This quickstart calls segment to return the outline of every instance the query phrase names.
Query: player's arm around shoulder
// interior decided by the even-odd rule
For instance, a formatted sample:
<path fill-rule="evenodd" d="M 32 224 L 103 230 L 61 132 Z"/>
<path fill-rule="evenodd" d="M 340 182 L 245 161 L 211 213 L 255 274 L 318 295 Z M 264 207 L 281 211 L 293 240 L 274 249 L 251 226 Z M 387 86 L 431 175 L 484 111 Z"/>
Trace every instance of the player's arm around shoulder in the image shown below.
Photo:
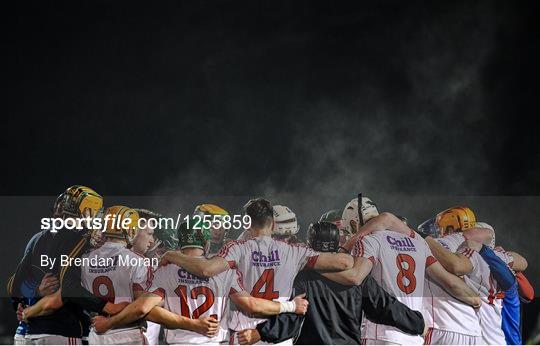
<path fill-rule="evenodd" d="M 145 292 L 134 301 L 126 306 L 125 308 L 115 315 L 111 317 L 98 316 L 94 317 L 92 321 L 97 333 L 103 333 L 110 329 L 120 327 L 131 323 L 145 317 L 154 307 L 161 304 L 163 299 L 163 296 L 157 293 Z"/>
<path fill-rule="evenodd" d="M 466 283 L 461 279 L 453 274 L 449 273 L 439 262 L 434 262 L 426 268 L 427 275 L 453 296 L 457 299 L 475 308 L 480 307 L 481 301 L 478 295 L 468 287 Z"/>
<path fill-rule="evenodd" d="M 349 254 L 345 253 L 320 253 L 317 258 L 316 262 L 314 263 L 312 268 L 320 272 L 335 272 L 347 270 L 351 269 L 354 265 L 354 261 L 353 257 Z"/>
<path fill-rule="evenodd" d="M 327 273 L 321 274 L 325 277 L 330 280 L 334 281 L 343 285 L 360 285 L 364 279 L 371 271 L 373 264 L 369 259 L 361 257 L 354 257 L 354 264 L 352 268 L 344 271 L 332 273 Z"/>
<path fill-rule="evenodd" d="M 266 316 L 271 316 L 283 313 L 288 313 L 305 314 L 308 307 L 308 301 L 304 298 L 305 294 L 294 297 L 294 299 L 290 301 L 282 302 L 253 297 L 247 291 L 242 291 L 231 294 L 230 297 L 236 307 L 237 307 L 245 313 L 249 315 Z"/>
<path fill-rule="evenodd" d="M 33 305 L 29 306 L 22 311 L 22 320 L 28 323 L 28 319 L 29 319 L 41 316 L 49 315 L 63 306 L 61 295 L 61 290 L 58 290 L 54 293 L 46 296 L 41 299 Z"/>
<path fill-rule="evenodd" d="M 181 329 L 188 330 L 210 337 L 215 336 L 219 330 L 219 321 L 212 317 L 201 317 L 197 319 L 193 319 L 175 314 L 159 306 L 155 306 L 146 316 L 145 319 L 161 325 L 168 329 Z"/>
<path fill-rule="evenodd" d="M 513 260 L 511 263 L 511 267 L 514 271 L 521 272 L 526 270 L 528 266 L 528 263 L 526 259 L 521 255 L 515 252 L 511 251 L 507 251 L 507 254 L 511 256 Z"/>
<path fill-rule="evenodd" d="M 471 262 L 468 257 L 460 253 L 456 254 L 451 252 L 446 249 L 436 240 L 428 235 L 425 240 L 431 251 L 434 256 L 446 270 L 455 275 L 459 276 L 469 274 L 473 270 L 473 266 Z"/>
<path fill-rule="evenodd" d="M 161 265 L 166 265 L 169 263 L 175 264 L 185 269 L 191 273 L 203 277 L 209 278 L 229 269 L 229 263 L 224 258 L 217 255 L 209 259 L 184 255 L 178 251 L 167 251 L 162 258 Z"/>

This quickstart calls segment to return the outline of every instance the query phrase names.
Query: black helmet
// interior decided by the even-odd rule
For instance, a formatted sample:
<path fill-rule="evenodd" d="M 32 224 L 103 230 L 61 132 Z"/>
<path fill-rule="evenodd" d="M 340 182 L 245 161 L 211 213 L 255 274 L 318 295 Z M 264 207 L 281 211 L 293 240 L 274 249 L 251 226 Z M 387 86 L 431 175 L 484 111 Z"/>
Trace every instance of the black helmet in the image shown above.
<path fill-rule="evenodd" d="M 340 235 L 338 227 L 334 224 L 329 222 L 320 221 L 310 225 L 308 231 L 308 243 L 310 247 L 317 251 L 324 252 L 337 252 L 339 248 L 340 239 Z"/>

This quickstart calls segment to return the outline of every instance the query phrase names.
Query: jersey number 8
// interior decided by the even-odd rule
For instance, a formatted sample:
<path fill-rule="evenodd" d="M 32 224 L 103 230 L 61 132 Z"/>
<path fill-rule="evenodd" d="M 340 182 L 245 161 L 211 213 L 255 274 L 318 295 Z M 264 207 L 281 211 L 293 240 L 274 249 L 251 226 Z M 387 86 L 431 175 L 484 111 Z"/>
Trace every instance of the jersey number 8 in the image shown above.
<path fill-rule="evenodd" d="M 397 275 L 397 285 L 401 291 L 407 294 L 414 292 L 416 285 L 416 278 L 414 274 L 416 267 L 415 261 L 413 257 L 407 254 L 398 254 L 396 258 L 396 264 L 399 271 Z M 407 285 L 404 281 L 408 281 Z"/>

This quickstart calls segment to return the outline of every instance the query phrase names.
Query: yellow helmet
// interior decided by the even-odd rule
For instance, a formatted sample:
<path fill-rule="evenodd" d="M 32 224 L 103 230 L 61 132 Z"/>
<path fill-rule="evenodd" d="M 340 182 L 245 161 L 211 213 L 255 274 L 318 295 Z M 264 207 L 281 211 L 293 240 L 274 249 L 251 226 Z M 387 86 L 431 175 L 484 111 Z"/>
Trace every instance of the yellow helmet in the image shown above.
<path fill-rule="evenodd" d="M 229 213 L 224 209 L 217 205 L 211 204 L 200 204 L 202 205 L 198 205 L 195 209 L 194 214 L 199 215 L 229 215 Z"/>
<path fill-rule="evenodd" d="M 106 209 L 104 217 L 106 225 L 103 234 L 108 237 L 113 237 L 127 240 L 127 244 L 132 244 L 133 241 L 138 232 L 138 225 L 139 215 L 137 211 L 125 206 L 113 206 Z"/>
<path fill-rule="evenodd" d="M 96 216 L 103 206 L 103 198 L 96 192 L 92 189 L 81 185 L 75 185 L 70 187 L 64 192 L 58 196 L 53 208 L 54 217 L 68 216 L 66 217 L 78 217 L 85 216 L 86 211 L 89 211 L 91 217 Z"/>
<path fill-rule="evenodd" d="M 439 213 L 436 217 L 436 222 L 441 232 L 441 236 L 452 233 L 457 232 L 461 232 L 475 227 L 476 222 L 476 218 L 474 212 L 470 208 L 463 206 L 456 206 L 443 211 Z"/>

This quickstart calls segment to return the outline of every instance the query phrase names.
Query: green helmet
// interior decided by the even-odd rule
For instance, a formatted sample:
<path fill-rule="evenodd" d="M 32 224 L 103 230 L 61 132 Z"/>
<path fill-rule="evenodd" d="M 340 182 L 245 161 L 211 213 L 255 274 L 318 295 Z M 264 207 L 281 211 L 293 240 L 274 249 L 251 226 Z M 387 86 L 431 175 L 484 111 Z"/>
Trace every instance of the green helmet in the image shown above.
<path fill-rule="evenodd" d="M 178 233 L 179 245 L 180 249 L 191 248 L 198 248 L 202 249 L 206 252 L 211 237 L 210 228 L 202 226 L 205 223 L 199 220 L 190 219 L 189 221 L 184 222 L 179 226 Z"/>
<path fill-rule="evenodd" d="M 179 243 L 177 231 L 173 228 L 169 228 L 167 227 L 163 228 L 157 227 L 154 232 L 155 243 L 155 247 L 162 246 L 169 250 L 173 250 L 177 248 Z"/>

